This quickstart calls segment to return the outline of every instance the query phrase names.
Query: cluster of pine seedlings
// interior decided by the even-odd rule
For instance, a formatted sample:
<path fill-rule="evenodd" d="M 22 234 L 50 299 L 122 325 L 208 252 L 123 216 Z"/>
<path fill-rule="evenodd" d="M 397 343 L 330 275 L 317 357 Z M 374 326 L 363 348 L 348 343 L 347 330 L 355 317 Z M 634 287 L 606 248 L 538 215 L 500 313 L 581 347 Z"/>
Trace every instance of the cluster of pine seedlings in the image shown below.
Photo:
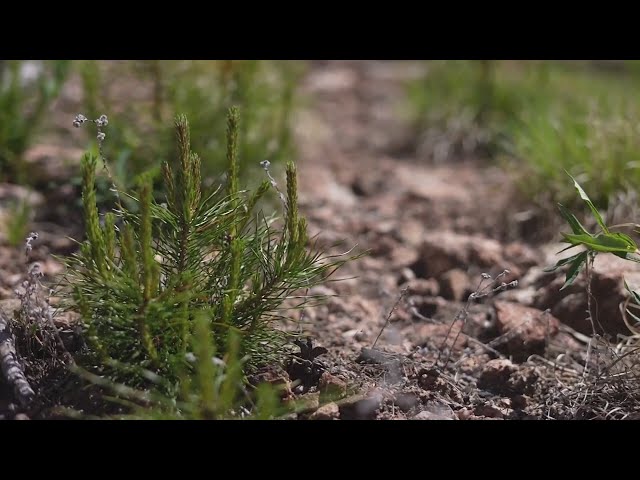
<path fill-rule="evenodd" d="M 95 174 L 98 158 L 88 152 L 82 159 L 83 203 L 87 235 L 78 253 L 69 258 L 65 284 L 72 292 L 65 308 L 80 312 L 88 348 L 77 361 L 81 374 L 98 384 L 110 386 L 119 399 L 147 405 L 154 402 L 171 415 L 192 418 L 215 418 L 229 414 L 228 409 L 240 400 L 244 375 L 252 368 L 284 360 L 291 337 L 277 326 L 278 322 L 289 319 L 290 309 L 302 308 L 312 300 L 304 293 L 338 269 L 349 258 L 322 255 L 308 239 L 306 222 L 297 211 L 296 169 L 290 161 L 286 169 L 287 180 L 283 221 L 256 211 L 261 198 L 272 185 L 266 180 L 252 193 L 240 190 L 237 153 L 239 117 L 236 107 L 228 112 L 227 145 L 228 172 L 226 186 L 207 194 L 201 188 L 201 160 L 190 148 L 189 124 L 183 115 L 175 121 L 179 157 L 162 165 L 167 202 L 159 203 L 153 199 L 151 180 L 143 177 L 134 193 L 118 192 L 133 201 L 134 209 L 126 209 L 121 202 L 101 220 L 96 204 Z M 286 299 L 297 299 L 297 307 L 282 306 Z"/>

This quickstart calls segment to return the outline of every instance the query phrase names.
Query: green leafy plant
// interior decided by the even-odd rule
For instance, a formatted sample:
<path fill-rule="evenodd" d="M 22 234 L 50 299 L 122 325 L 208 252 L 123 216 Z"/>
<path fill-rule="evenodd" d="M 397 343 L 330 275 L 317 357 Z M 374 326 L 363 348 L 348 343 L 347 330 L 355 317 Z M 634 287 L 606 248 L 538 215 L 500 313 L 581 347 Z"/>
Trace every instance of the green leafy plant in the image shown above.
<path fill-rule="evenodd" d="M 127 197 L 136 207 L 129 209 L 122 203 L 101 222 L 96 204 L 95 173 L 97 157 L 88 152 L 82 159 L 83 202 L 87 236 L 78 253 L 69 259 L 65 285 L 74 293 L 65 307 L 81 313 L 89 351 L 78 362 L 92 379 L 107 378 L 111 385 L 122 385 L 115 392 L 150 392 L 175 413 L 184 414 L 184 401 L 195 408 L 195 417 L 218 417 L 237 401 L 240 391 L 238 385 L 245 372 L 258 366 L 281 361 L 286 357 L 290 336 L 278 328 L 278 322 L 289 320 L 288 312 L 307 305 L 313 300 L 304 294 L 307 289 L 326 278 L 352 257 L 324 255 L 316 250 L 307 235 L 306 220 L 298 213 L 296 170 L 292 162 L 287 164 L 287 189 L 283 197 L 285 210 L 282 222 L 255 211 L 259 200 L 270 189 L 270 181 L 265 181 L 252 193 L 239 189 L 239 117 L 237 109 L 231 108 L 228 115 L 226 159 L 228 163 L 226 188 L 206 195 L 201 187 L 201 159 L 191 149 L 190 132 L 186 117 L 179 116 L 176 123 L 179 154 L 162 165 L 166 198 L 161 204 L 154 200 L 150 176 L 143 176 L 135 193 L 119 192 L 120 198 Z M 223 368 L 212 368 L 215 354 Z"/>
<path fill-rule="evenodd" d="M 559 260 L 554 266 L 545 270 L 551 272 L 563 266 L 569 265 L 565 282 L 561 290 L 571 285 L 580 272 L 584 268 L 588 261 L 593 259 L 598 253 L 610 253 L 621 258 L 640 263 L 640 257 L 638 257 L 638 247 L 630 236 L 620 232 L 611 232 L 610 227 L 607 226 L 598 210 L 577 181 L 569 174 L 580 197 L 588 207 L 600 228 L 600 232 L 593 234 L 587 231 L 576 217 L 562 204 L 558 204 L 561 215 L 568 223 L 573 233 L 562 233 L 565 242 L 571 244 L 559 253 L 575 247 L 582 247 L 586 249 L 570 257 Z"/>
<path fill-rule="evenodd" d="M 70 61 L 65 60 L 29 63 L 16 60 L 0 60 L 0 173 L 0 180 L 24 183 L 27 179 L 22 156 L 33 140 L 35 134 L 50 105 L 57 97 L 69 73 Z M 31 68 L 35 70 L 32 78 L 25 78 L 24 68 Z"/>

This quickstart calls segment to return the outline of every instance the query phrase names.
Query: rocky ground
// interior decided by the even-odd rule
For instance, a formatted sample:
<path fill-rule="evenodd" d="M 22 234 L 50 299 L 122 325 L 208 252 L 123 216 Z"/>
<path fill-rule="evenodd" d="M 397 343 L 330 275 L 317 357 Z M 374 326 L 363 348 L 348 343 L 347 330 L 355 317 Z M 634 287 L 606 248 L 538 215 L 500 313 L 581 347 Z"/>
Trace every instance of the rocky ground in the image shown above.
<path fill-rule="evenodd" d="M 619 335 L 629 335 L 618 308 L 624 296 L 623 280 L 640 287 L 640 271 L 637 266 L 614 257 L 597 257 L 592 276 L 592 308 L 599 337 L 592 337 L 593 326 L 587 319 L 586 281 L 581 277 L 572 287 L 560 292 L 565 272 L 543 273 L 543 268 L 556 263 L 560 243 L 541 243 L 535 229 L 544 229 L 546 219 L 536 218 L 536 211 L 518 198 L 507 172 L 465 156 L 437 165 L 415 151 L 415 135 L 402 113 L 403 83 L 424 73 L 417 62 L 313 62 L 302 87 L 311 102 L 296 118 L 301 209 L 308 218 L 312 235 L 318 234 L 319 243 L 337 253 L 357 245 L 355 251 L 369 254 L 346 265 L 332 280 L 310 292 L 332 296 L 324 306 L 304 310 L 304 328 L 314 345 L 328 350 L 316 359 L 317 375 L 304 393 L 295 387 L 288 393 L 306 406 L 288 419 L 485 419 L 632 418 L 640 415 L 636 368 Z M 74 246 L 68 238 L 79 232 L 60 231 L 52 215 L 35 219 L 35 227 L 41 234 L 34 259 L 43 262 L 44 273 L 52 279 L 62 267 L 50 254 L 67 254 Z M 22 248 L 13 248 L 0 246 L 0 299 L 8 310 L 14 290 L 23 281 L 25 269 Z M 73 193 L 64 184 L 50 194 L 59 200 L 30 195 L 36 211 L 46 204 L 53 210 Z M 303 376 L 291 368 L 289 372 L 266 372 L 264 378 L 287 385 Z M 30 193 L 4 185 L 0 191 L 5 197 Z M 31 152 L 37 160 L 53 153 Z"/>

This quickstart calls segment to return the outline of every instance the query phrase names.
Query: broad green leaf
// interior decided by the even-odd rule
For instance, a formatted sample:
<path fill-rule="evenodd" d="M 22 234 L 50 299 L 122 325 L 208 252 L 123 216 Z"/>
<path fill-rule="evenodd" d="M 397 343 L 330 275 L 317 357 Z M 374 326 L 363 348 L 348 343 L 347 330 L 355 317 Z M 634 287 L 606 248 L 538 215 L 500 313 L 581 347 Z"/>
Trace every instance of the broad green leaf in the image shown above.
<path fill-rule="evenodd" d="M 619 233 L 610 234 L 600 234 L 596 236 L 581 234 L 583 235 L 568 234 L 562 233 L 563 236 L 567 242 L 576 245 L 583 245 L 594 251 L 611 253 L 618 252 L 623 252 L 628 253 L 637 251 L 637 245 L 627 235 Z"/>
<path fill-rule="evenodd" d="M 554 266 L 548 267 L 543 270 L 545 272 L 552 272 L 565 265 L 572 262 L 578 258 L 578 257 L 584 253 L 585 252 L 581 252 L 579 253 L 562 259 L 557 262 Z M 571 248 L 573 247 L 568 247 Z"/>
<path fill-rule="evenodd" d="M 609 233 L 609 229 L 605 224 L 599 212 L 590 199 L 586 193 L 575 179 L 567 171 L 567 173 L 573 181 L 575 187 L 583 201 L 588 205 L 596 220 L 602 229 L 604 233 Z"/>
<path fill-rule="evenodd" d="M 578 255 L 571 265 L 566 275 L 566 279 L 564 284 L 560 290 L 562 290 L 571 285 L 586 263 L 588 256 L 589 251 L 585 251 Z"/>
<path fill-rule="evenodd" d="M 558 207 L 562 216 L 569 224 L 574 234 L 589 234 L 576 217 L 562 204 L 558 204 Z"/>

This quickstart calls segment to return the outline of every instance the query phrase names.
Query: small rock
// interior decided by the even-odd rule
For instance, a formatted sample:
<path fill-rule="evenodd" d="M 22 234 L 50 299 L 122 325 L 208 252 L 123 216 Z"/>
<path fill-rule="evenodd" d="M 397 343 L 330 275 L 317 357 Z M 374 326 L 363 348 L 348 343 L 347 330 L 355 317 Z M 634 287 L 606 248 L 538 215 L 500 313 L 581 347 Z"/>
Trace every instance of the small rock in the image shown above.
<path fill-rule="evenodd" d="M 402 269 L 400 273 L 399 284 L 405 284 L 403 283 L 414 281 L 416 278 L 415 273 L 410 268 L 406 267 Z"/>
<path fill-rule="evenodd" d="M 482 372 L 479 377 L 477 385 L 479 388 L 498 393 L 504 393 L 509 391 L 509 379 L 512 373 L 516 371 L 516 367 L 509 359 L 494 359 L 486 363 Z"/>
<path fill-rule="evenodd" d="M 300 412 L 305 412 L 314 411 L 318 409 L 320 404 L 320 392 L 314 392 L 312 393 L 308 393 L 299 397 L 298 402 L 298 407 Z"/>
<path fill-rule="evenodd" d="M 46 275 L 51 277 L 55 277 L 63 271 L 65 267 L 59 262 L 52 259 L 47 259 L 41 263 L 41 271 Z"/>
<path fill-rule="evenodd" d="M 332 289 L 326 286 L 321 284 L 322 285 L 317 285 L 312 287 L 309 291 L 309 295 L 312 296 L 335 296 L 336 294 L 335 290 Z"/>
<path fill-rule="evenodd" d="M 315 92 L 330 92 L 343 91 L 352 87 L 357 81 L 357 77 L 355 73 L 346 68 L 335 68 L 325 70 L 320 73 L 316 73 L 311 79 L 309 86 L 310 89 Z"/>
<path fill-rule="evenodd" d="M 83 154 L 83 150 L 78 148 L 60 146 L 49 144 L 39 144 L 27 150 L 24 154 L 24 160 L 29 166 L 30 181 L 34 184 L 42 184 L 54 181 L 68 181 L 74 168 L 79 162 Z"/>
<path fill-rule="evenodd" d="M 511 386 L 511 390 L 520 394 L 535 394 L 535 386 L 539 379 L 540 375 L 536 367 L 520 367 L 511 376 L 509 382 Z"/>
<path fill-rule="evenodd" d="M 26 414 L 22 413 L 19 413 L 15 415 L 14 419 L 17 420 L 30 420 L 30 419 Z"/>
<path fill-rule="evenodd" d="M 502 254 L 502 245 L 495 240 L 479 236 L 464 235 L 448 231 L 434 232 L 425 234 L 419 253 L 419 259 L 411 266 L 417 276 L 423 278 L 438 277 L 449 270 L 456 268 L 468 268 L 472 266 L 480 267 L 484 269 L 501 271 L 506 268 L 511 270 L 515 267 L 505 260 Z"/>
<path fill-rule="evenodd" d="M 525 288 L 518 288 L 507 290 L 500 294 L 501 299 L 503 300 L 512 302 L 527 306 L 532 306 L 538 293 L 536 289 L 532 287 Z"/>
<path fill-rule="evenodd" d="M 512 398 L 512 408 L 521 410 L 527 407 L 529 403 L 529 398 L 525 395 L 517 395 Z"/>
<path fill-rule="evenodd" d="M 401 223 L 399 229 L 399 235 L 403 243 L 407 244 L 412 247 L 418 247 L 422 241 L 425 233 L 425 228 L 422 222 L 420 222 L 413 220 L 406 220 Z"/>
<path fill-rule="evenodd" d="M 375 419 L 378 410 L 381 409 L 383 397 L 379 392 L 374 392 L 368 395 L 361 394 L 352 396 L 337 402 L 340 410 L 340 418 L 346 420 L 352 420 Z"/>
<path fill-rule="evenodd" d="M 297 420 L 298 418 L 298 414 L 294 412 L 286 414 L 279 418 L 281 420 Z"/>
<path fill-rule="evenodd" d="M 417 395 L 408 393 L 400 393 L 397 394 L 394 402 L 403 412 L 407 412 L 416 406 L 419 402 L 419 398 Z"/>
<path fill-rule="evenodd" d="M 382 236 L 377 239 L 370 249 L 371 254 L 375 257 L 386 257 L 390 255 L 399 245 L 399 243 L 389 236 Z"/>
<path fill-rule="evenodd" d="M 14 201 L 23 202 L 27 203 L 30 207 L 35 209 L 44 204 L 45 200 L 44 196 L 40 193 L 27 187 L 14 184 L 4 183 L 0 183 L 0 200 L 4 203 Z"/>
<path fill-rule="evenodd" d="M 322 399 L 336 399 L 344 397 L 346 395 L 347 385 L 343 380 L 333 375 L 328 372 L 324 372 L 321 377 L 319 383 L 319 389 Z"/>
<path fill-rule="evenodd" d="M 21 300 L 14 298 L 8 298 L 10 299 L 0 300 L 0 308 L 9 318 L 13 318 L 15 310 L 20 310 L 21 306 Z"/>
<path fill-rule="evenodd" d="M 407 285 L 408 289 L 408 294 L 412 295 L 430 297 L 436 297 L 439 293 L 439 286 L 437 281 L 432 278 L 428 279 L 420 278 L 416 278 L 416 279 L 409 281 Z"/>
<path fill-rule="evenodd" d="M 0 287 L 0 299 L 4 300 L 6 299 L 10 299 L 14 297 L 14 293 L 10 290 L 5 288 Z"/>
<path fill-rule="evenodd" d="M 266 367 L 262 370 L 250 376 L 249 381 L 252 385 L 256 386 L 263 383 L 267 383 L 273 386 L 279 393 L 281 399 L 286 400 L 293 397 L 291 382 L 288 373 L 279 368 Z"/>
<path fill-rule="evenodd" d="M 62 236 L 54 236 L 50 239 L 49 243 L 52 253 L 63 255 L 68 255 L 77 249 L 77 243 L 70 238 Z"/>
<path fill-rule="evenodd" d="M 499 334 L 505 336 L 505 342 L 497 344 L 496 349 L 510 355 L 517 362 L 525 361 L 532 354 L 544 354 L 548 340 L 557 334 L 559 330 L 559 321 L 549 313 L 543 312 L 537 309 L 509 302 L 495 301 L 494 305 L 496 312 L 496 324 Z"/>
<path fill-rule="evenodd" d="M 416 415 L 411 418 L 413 420 L 452 420 L 457 419 L 453 411 L 449 406 L 444 404 L 430 403 L 425 406 L 423 410 Z"/>
<path fill-rule="evenodd" d="M 467 298 L 471 292 L 469 279 L 467 275 L 462 269 L 454 268 L 441 275 L 439 279 L 440 295 L 447 300 L 461 301 Z"/>
<path fill-rule="evenodd" d="M 317 409 L 309 418 L 312 420 L 338 420 L 340 417 L 340 410 L 338 406 L 335 402 L 331 402 Z"/>
<path fill-rule="evenodd" d="M 504 415 L 499 408 L 488 405 L 479 405 L 474 408 L 474 415 L 479 417 L 483 417 L 495 419 L 503 419 Z"/>
<path fill-rule="evenodd" d="M 473 413 L 470 409 L 466 408 L 462 408 L 456 412 L 456 416 L 457 416 L 459 420 L 469 420 L 473 418 L 474 417 Z"/>
<path fill-rule="evenodd" d="M 511 261 L 524 269 L 528 269 L 538 264 L 540 257 L 540 253 L 525 244 L 518 242 L 513 242 L 505 246 L 503 252 L 506 259 Z"/>
<path fill-rule="evenodd" d="M 410 266 L 415 263 L 419 256 L 417 250 L 414 248 L 404 246 L 401 244 L 394 247 L 389 254 L 390 263 L 393 270 L 401 270 Z"/>

